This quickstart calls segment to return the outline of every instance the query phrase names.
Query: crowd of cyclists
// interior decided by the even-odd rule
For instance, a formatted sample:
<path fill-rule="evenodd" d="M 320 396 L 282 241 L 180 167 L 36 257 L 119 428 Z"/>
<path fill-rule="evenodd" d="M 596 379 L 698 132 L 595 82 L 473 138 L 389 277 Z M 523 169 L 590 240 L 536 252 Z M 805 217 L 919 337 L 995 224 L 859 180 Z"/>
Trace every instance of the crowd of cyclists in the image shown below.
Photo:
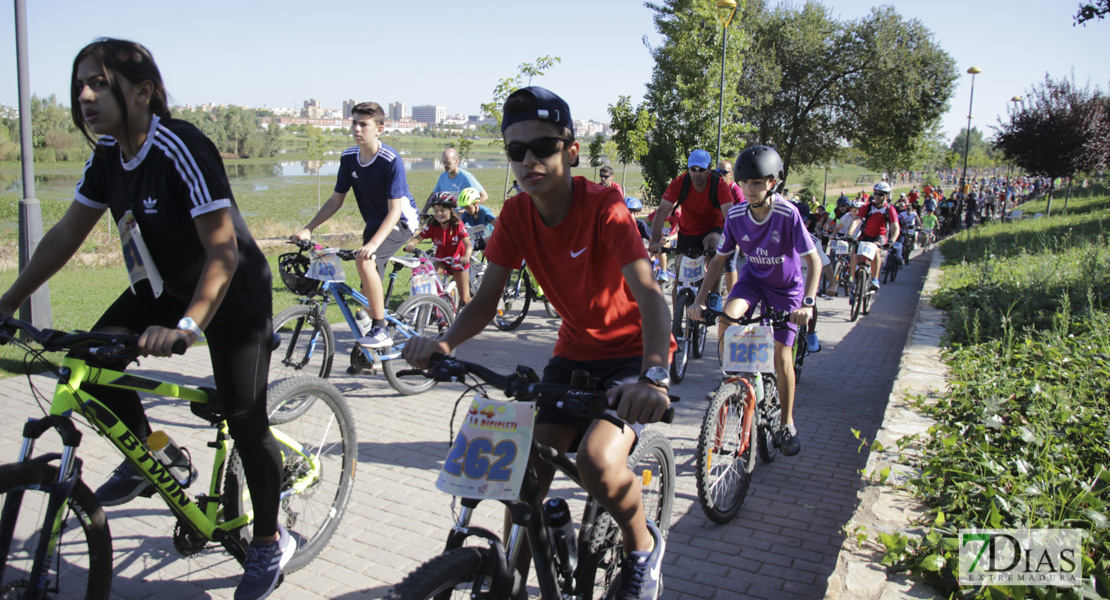
<path fill-rule="evenodd" d="M 343 153 L 333 194 L 314 217 L 290 238 L 302 241 L 338 211 L 351 191 L 366 225 L 355 258 L 372 325 L 359 344 L 376 349 L 393 343 L 386 331 L 382 276 L 389 257 L 423 239 L 432 239 L 436 257 L 455 261 L 440 267 L 455 275 L 465 306 L 442 338 L 411 340 L 404 349 L 405 361 L 425 368 L 434 352 L 450 353 L 490 323 L 511 272 L 525 261 L 562 319 L 553 355 L 541 378 L 548 383 L 569 383 L 575 371 L 585 370 L 609 390 L 611 418 L 581 419 L 554 408 L 539 411 L 535 437 L 561 452 L 576 449 L 584 487 L 601 503 L 620 529 L 626 549 L 612 598 L 656 599 L 660 591 L 664 538 L 645 513 L 625 460 L 645 425 L 659 420 L 669 405 L 669 359 L 676 347 L 661 280 L 674 270 L 666 251 L 696 249 L 713 255 L 688 316 L 699 319 L 715 293 L 723 300 L 717 308 L 735 319 L 762 305 L 790 313 L 789 326 L 775 333 L 774 358 L 783 417 L 774 442 L 787 457 L 799 453 L 803 437 L 794 424 L 792 350 L 797 335 L 805 335 L 810 351 L 821 350 L 815 329 L 818 299 L 839 295 L 826 247 L 840 237 L 885 245 L 916 233 L 938 237 L 1005 215 L 1018 201 L 1043 189 L 1044 180 L 977 175 L 957 188 L 928 184 L 893 197 L 892 184 L 884 180 L 851 199 L 844 194 L 831 204 L 783 195 L 783 161 L 773 147 L 757 145 L 714 167 L 705 149 L 691 151 L 684 171 L 669 184 L 656 209 L 641 222 L 642 200 L 624 195 L 606 166 L 599 184 L 571 174 L 580 154 L 567 102 L 547 89 L 528 86 L 508 96 L 501 125 L 506 154 L 521 192 L 507 199 L 498 217 L 483 204 L 489 196 L 450 149 L 444 156 L 445 170 L 424 207 L 432 216 L 422 224 L 398 151 L 379 141 L 386 115 L 378 103 L 358 103 L 351 112 L 354 146 Z M 228 405 L 230 432 L 242 449 L 255 514 L 254 537 L 236 599 L 268 597 L 296 546 L 276 519 L 280 457 L 265 420 L 265 382 L 270 348 L 271 273 L 236 206 L 219 153 L 197 128 L 171 117 L 160 75 L 146 47 L 125 40 L 101 39 L 86 47 L 73 63 L 73 121 L 95 147 L 70 210 L 48 234 L 25 270 L 0 301 L 0 312 L 9 315 L 72 256 L 104 212 L 110 209 L 125 242 L 131 284 L 93 327 L 126 328 L 141 334 L 139 352 L 167 357 L 174 342 L 208 340 L 217 387 Z M 126 461 L 96 494 L 104 505 L 123 504 L 147 492 L 149 483 Z M 141 433 L 150 431 L 138 395 L 128 394 L 113 407 Z M 473 251 L 484 249 L 487 265 L 477 290 L 466 287 Z M 468 238 L 467 225 L 493 225 L 494 233 L 478 247 Z M 877 261 L 872 261 L 871 287 L 878 290 Z M 893 179 L 902 183 L 918 175 L 905 171 Z M 934 178 L 952 187 L 951 171 Z"/>

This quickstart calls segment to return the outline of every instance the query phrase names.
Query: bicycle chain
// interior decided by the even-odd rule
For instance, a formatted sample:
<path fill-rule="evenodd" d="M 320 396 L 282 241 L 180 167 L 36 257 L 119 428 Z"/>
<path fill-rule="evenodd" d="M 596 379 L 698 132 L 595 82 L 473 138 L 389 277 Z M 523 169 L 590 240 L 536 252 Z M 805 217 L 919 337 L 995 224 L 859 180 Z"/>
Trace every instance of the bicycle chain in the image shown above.
<path fill-rule="evenodd" d="M 208 541 L 191 527 L 183 528 L 179 520 L 175 525 L 174 531 L 172 537 L 175 550 L 183 557 L 187 557 L 195 555 L 204 549 Z"/>

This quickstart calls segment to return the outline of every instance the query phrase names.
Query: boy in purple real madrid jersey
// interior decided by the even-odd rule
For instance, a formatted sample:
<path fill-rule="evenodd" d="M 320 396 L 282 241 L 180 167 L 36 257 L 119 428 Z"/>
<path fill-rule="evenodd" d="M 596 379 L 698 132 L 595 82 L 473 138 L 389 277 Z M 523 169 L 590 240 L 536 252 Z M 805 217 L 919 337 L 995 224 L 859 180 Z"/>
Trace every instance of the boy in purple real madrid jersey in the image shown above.
<path fill-rule="evenodd" d="M 775 345 L 774 358 L 781 409 L 782 428 L 775 436 L 775 441 L 784 455 L 792 456 L 800 452 L 800 442 L 793 420 L 794 378 L 792 350 L 799 326 L 805 326 L 813 316 L 821 264 L 812 241 L 796 208 L 774 191 L 780 180 L 783 163 L 777 152 L 768 146 L 755 146 L 742 152 L 735 163 L 735 174 L 748 202 L 735 205 L 730 209 L 721 240 L 695 301 L 687 310 L 691 318 L 700 320 L 707 298 L 729 257 L 738 249 L 748 258 L 724 306 L 724 312 L 734 318 L 747 314 L 761 301 L 774 310 L 791 312 L 790 323 L 784 328 L 774 332 Z M 808 265 L 804 281 L 801 268 L 804 260 Z M 718 338 L 722 339 L 726 324 L 722 323 Z"/>

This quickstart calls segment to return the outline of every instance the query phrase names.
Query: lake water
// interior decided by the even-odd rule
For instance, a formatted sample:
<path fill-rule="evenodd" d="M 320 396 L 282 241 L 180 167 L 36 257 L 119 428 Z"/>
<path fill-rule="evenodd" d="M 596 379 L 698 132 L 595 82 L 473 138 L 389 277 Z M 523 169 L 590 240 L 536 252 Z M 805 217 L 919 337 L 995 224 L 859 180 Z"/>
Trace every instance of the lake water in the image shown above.
<path fill-rule="evenodd" d="M 277 162 L 275 166 L 267 165 L 256 165 L 265 168 L 274 169 L 268 173 L 272 176 L 295 176 L 316 175 L 316 162 L 312 161 Z M 439 156 L 410 156 L 402 155 L 406 171 L 443 171 L 443 164 Z M 463 163 L 462 167 L 466 169 L 502 168 L 506 165 L 504 158 L 497 160 L 471 159 Z M 340 161 L 324 161 L 320 167 L 320 176 L 335 175 L 338 171 Z M 235 167 L 250 167 L 255 165 L 238 165 Z M 268 174 L 263 170 L 262 175 Z M 234 177 L 240 175 L 230 174 Z"/>

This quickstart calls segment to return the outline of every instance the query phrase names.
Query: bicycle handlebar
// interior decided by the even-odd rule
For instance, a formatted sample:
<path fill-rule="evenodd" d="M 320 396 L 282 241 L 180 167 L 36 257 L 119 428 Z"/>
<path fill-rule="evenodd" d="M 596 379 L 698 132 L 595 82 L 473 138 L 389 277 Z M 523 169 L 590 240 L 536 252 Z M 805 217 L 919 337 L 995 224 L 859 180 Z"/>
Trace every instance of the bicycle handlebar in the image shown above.
<path fill-rule="evenodd" d="M 127 333 L 87 332 L 71 332 L 49 329 L 39 330 L 31 324 L 12 317 L 0 315 L 0 344 L 5 344 L 14 338 L 17 330 L 23 332 L 47 351 L 73 350 L 102 359 L 137 358 L 137 348 L 140 335 Z M 182 355 L 187 350 L 188 344 L 183 340 L 177 340 L 171 350 L 173 354 Z M 91 342 L 102 342 L 103 346 L 85 347 Z"/>
<path fill-rule="evenodd" d="M 507 397 L 528 401 L 553 402 L 558 407 L 578 416 L 596 416 L 609 409 L 608 398 L 604 391 L 582 389 L 573 385 L 541 383 L 533 370 L 519 365 L 515 373 L 502 375 L 484 366 L 435 352 L 429 360 L 430 368 L 427 372 L 417 369 L 402 370 L 396 374 L 401 377 L 420 375 L 441 382 L 462 382 L 467 375 L 472 375 L 484 382 L 504 392 Z M 668 407 L 660 421 L 667 423 L 673 422 L 674 407 Z M 677 396 L 669 396 L 670 402 L 674 403 L 680 400 Z"/>
<path fill-rule="evenodd" d="M 286 242 L 295 245 L 302 252 L 306 252 L 312 250 L 318 250 L 323 249 L 323 246 L 310 240 L 290 240 Z M 345 261 L 355 260 L 355 256 L 356 250 L 346 249 L 337 249 L 336 256 Z"/>
<path fill-rule="evenodd" d="M 734 318 L 721 311 L 706 307 L 703 311 L 703 318 L 708 322 L 714 322 L 717 318 L 737 325 L 745 325 L 761 323 L 765 321 L 769 321 L 773 327 L 783 325 L 789 322 L 790 316 L 790 312 L 784 311 L 771 311 L 762 313 L 758 316 Z"/>

